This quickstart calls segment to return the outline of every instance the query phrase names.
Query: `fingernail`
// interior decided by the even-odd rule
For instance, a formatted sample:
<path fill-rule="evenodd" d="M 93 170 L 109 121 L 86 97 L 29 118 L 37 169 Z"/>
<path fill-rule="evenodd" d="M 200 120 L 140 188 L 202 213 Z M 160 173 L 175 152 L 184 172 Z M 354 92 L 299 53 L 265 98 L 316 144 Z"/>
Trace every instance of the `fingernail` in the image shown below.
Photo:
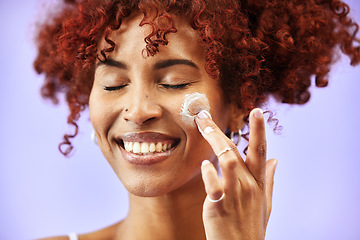
<path fill-rule="evenodd" d="M 202 165 L 202 167 L 206 165 L 212 163 L 208 160 L 204 160 L 202 163 L 201 167 Z"/>
<path fill-rule="evenodd" d="M 215 130 L 211 127 L 207 127 L 204 129 L 204 133 L 207 134 L 214 131 Z"/>
<path fill-rule="evenodd" d="M 205 110 L 201 110 L 198 114 L 197 116 L 201 119 L 211 118 L 210 119 L 212 118 L 210 113 L 209 112 Z"/>
<path fill-rule="evenodd" d="M 274 163 L 276 169 L 278 162 L 276 159 L 275 159 L 273 165 Z"/>
<path fill-rule="evenodd" d="M 262 118 L 263 116 L 263 111 L 260 109 L 256 109 L 254 113 L 254 116 L 257 118 Z"/>

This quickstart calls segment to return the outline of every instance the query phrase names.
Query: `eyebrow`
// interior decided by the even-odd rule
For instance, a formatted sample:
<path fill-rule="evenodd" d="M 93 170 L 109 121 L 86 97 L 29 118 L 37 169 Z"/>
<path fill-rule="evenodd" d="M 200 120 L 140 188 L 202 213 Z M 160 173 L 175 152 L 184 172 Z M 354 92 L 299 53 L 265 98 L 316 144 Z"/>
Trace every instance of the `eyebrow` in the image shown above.
<path fill-rule="evenodd" d="M 168 59 L 170 60 L 161 61 L 156 63 L 155 65 L 155 69 L 161 69 L 169 67 L 176 65 L 187 65 L 195 68 L 198 69 L 198 66 L 193 62 L 189 60 L 185 59 Z"/>
<path fill-rule="evenodd" d="M 156 63 L 154 68 L 158 70 L 159 69 L 161 69 L 169 67 L 176 65 L 185 65 L 190 66 L 194 68 L 199 69 L 197 65 L 193 62 L 191 60 L 185 59 L 167 59 L 169 60 L 160 61 Z M 100 66 L 101 65 L 111 66 L 114 67 L 127 70 L 128 68 L 128 66 L 124 63 L 123 62 L 111 59 L 107 59 L 106 61 L 101 61 L 96 64 L 96 68 Z"/>
<path fill-rule="evenodd" d="M 96 64 L 96 68 L 100 66 L 101 65 L 110 66 L 122 69 L 128 69 L 127 65 L 125 63 L 111 59 L 107 59 L 104 61 L 100 61 Z"/>

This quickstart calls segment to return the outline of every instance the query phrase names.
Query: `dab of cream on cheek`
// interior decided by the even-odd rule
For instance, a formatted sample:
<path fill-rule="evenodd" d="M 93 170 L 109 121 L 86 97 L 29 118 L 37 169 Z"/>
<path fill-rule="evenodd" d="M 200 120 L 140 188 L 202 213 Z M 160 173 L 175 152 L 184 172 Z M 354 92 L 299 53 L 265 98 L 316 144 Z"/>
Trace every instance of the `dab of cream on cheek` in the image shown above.
<path fill-rule="evenodd" d="M 206 110 L 206 111 L 210 112 L 210 107 L 209 102 L 205 94 L 201 94 L 201 93 L 196 92 L 189 94 L 185 95 L 184 101 L 181 109 L 181 113 L 180 114 L 182 118 L 181 118 L 184 123 L 190 126 L 196 127 L 196 125 L 194 120 L 196 115 L 202 110 Z"/>

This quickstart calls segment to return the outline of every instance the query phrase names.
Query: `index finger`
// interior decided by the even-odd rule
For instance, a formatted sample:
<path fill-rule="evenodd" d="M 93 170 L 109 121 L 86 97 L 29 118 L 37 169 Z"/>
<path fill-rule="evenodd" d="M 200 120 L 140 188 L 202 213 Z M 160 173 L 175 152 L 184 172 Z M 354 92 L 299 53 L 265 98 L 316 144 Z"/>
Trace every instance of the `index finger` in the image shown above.
<path fill-rule="evenodd" d="M 225 191 L 227 194 L 236 193 L 237 185 L 242 178 L 248 179 L 251 174 L 246 166 L 239 153 L 236 146 L 221 130 L 212 120 L 206 113 L 202 111 L 197 116 L 195 120 L 201 133 L 210 145 L 218 157 L 222 173 L 222 180 L 224 184 Z M 219 155 L 220 153 L 224 153 L 220 156 Z"/>
<path fill-rule="evenodd" d="M 210 145 L 214 151 L 215 155 L 219 155 L 224 149 L 230 147 L 230 148 L 234 147 L 236 148 L 235 144 L 226 136 L 210 117 L 210 113 L 205 110 L 203 110 L 195 117 L 195 121 L 198 127 L 200 132 Z"/>

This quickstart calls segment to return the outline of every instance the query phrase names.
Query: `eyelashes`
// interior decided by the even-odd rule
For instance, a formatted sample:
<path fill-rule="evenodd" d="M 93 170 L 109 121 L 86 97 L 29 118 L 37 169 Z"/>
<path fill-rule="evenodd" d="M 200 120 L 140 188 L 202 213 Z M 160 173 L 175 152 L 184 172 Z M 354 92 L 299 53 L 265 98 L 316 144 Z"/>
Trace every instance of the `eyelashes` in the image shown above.
<path fill-rule="evenodd" d="M 177 84 L 173 85 L 169 84 L 161 84 L 161 86 L 167 89 L 183 89 L 189 86 L 191 84 L 189 83 L 185 83 L 183 84 Z"/>
<path fill-rule="evenodd" d="M 191 83 L 184 83 L 182 84 L 160 84 L 160 86 L 166 89 L 173 89 L 171 90 L 183 89 L 187 88 Z M 107 91 L 113 91 L 120 90 L 129 85 L 127 84 L 123 85 L 117 86 L 104 86 L 104 90 Z"/>
<path fill-rule="evenodd" d="M 104 86 L 104 90 L 107 91 L 114 91 L 122 89 L 128 85 L 121 85 L 119 86 Z"/>

